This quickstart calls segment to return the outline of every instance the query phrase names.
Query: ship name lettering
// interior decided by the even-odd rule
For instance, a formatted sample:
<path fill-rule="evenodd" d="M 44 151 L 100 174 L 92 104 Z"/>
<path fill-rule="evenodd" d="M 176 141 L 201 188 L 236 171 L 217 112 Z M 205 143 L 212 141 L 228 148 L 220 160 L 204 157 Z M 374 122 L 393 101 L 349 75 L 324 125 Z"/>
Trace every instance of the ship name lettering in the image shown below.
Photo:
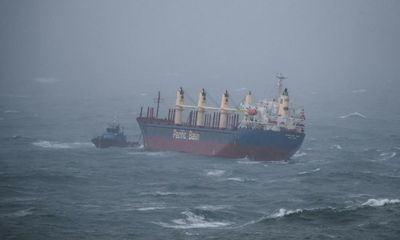
<path fill-rule="evenodd" d="M 180 139 L 185 140 L 187 139 L 187 135 L 185 130 L 178 130 L 174 129 L 173 131 L 172 138 L 175 139 Z"/>
<path fill-rule="evenodd" d="M 197 141 L 200 140 L 200 134 L 195 132 L 189 131 L 189 140 L 193 140 Z"/>
<path fill-rule="evenodd" d="M 186 140 L 199 141 L 200 139 L 200 133 L 195 132 L 191 131 L 181 130 L 173 129 L 172 138 L 175 139 Z"/>

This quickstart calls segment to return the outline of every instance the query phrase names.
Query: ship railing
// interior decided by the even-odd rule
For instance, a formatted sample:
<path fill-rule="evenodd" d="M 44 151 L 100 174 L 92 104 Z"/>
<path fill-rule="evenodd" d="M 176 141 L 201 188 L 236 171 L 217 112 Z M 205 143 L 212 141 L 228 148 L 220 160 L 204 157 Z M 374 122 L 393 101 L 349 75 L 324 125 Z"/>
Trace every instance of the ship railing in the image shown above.
<path fill-rule="evenodd" d="M 234 130 L 238 128 L 240 122 L 239 119 L 239 114 L 235 113 L 228 113 L 226 117 L 226 125 L 224 128 L 220 128 L 220 124 L 219 124 L 221 116 L 221 112 L 207 112 L 204 114 L 203 123 L 202 125 L 197 125 L 198 111 L 196 110 L 191 110 L 186 121 L 179 124 L 175 124 L 175 115 L 176 109 L 173 108 L 169 109 L 167 118 L 157 118 L 154 114 L 154 108 L 148 107 L 145 115 L 142 107 L 141 106 L 140 114 L 137 120 L 148 123 L 153 123 L 169 125 L 176 125 L 188 127 L 204 128 L 213 129 L 230 130 Z"/>
<path fill-rule="evenodd" d="M 239 128 L 254 129 L 258 129 L 276 131 L 283 131 L 298 132 L 300 133 L 304 132 L 304 127 L 292 126 L 284 124 L 279 124 L 272 122 L 262 122 L 254 121 L 244 120 L 240 123 Z"/>

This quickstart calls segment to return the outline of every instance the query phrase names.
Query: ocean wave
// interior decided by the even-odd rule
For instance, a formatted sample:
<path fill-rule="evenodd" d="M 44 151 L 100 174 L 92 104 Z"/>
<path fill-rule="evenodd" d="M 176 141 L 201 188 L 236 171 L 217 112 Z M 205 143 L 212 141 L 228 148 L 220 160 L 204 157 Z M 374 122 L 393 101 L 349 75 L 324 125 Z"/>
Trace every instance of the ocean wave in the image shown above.
<path fill-rule="evenodd" d="M 342 148 L 339 144 L 335 144 L 331 147 L 336 149 L 338 150 L 341 150 Z"/>
<path fill-rule="evenodd" d="M 185 216 L 185 218 L 172 220 L 172 223 L 156 222 L 154 222 L 154 223 L 166 228 L 183 229 L 204 228 L 217 228 L 224 227 L 228 226 L 232 224 L 231 222 L 218 221 L 210 220 L 206 219 L 203 215 L 198 215 L 190 211 L 185 211 L 180 214 L 186 215 Z"/>
<path fill-rule="evenodd" d="M 146 211 L 161 210 L 166 208 L 164 207 L 143 207 L 136 209 L 139 211 Z"/>
<path fill-rule="evenodd" d="M 351 206 L 348 206 L 344 208 L 335 208 L 331 207 L 319 208 L 304 209 L 288 210 L 284 208 L 281 208 L 276 212 L 266 217 L 267 218 L 278 218 L 287 216 L 291 215 L 306 214 L 314 214 L 317 212 L 330 212 L 343 213 L 351 211 L 355 211 L 366 207 L 381 207 L 390 204 L 398 204 L 400 203 L 400 199 L 393 199 L 381 198 L 375 199 L 371 198 L 366 201 L 366 202 L 359 204 Z"/>
<path fill-rule="evenodd" d="M 236 177 L 230 177 L 232 178 L 228 178 L 225 180 L 231 181 L 244 182 L 244 179 Z"/>
<path fill-rule="evenodd" d="M 316 168 L 316 169 L 310 171 L 306 171 L 300 172 L 297 174 L 302 175 L 314 173 L 320 171 L 320 168 Z"/>
<path fill-rule="evenodd" d="M 11 141 L 16 140 L 31 141 L 37 140 L 35 138 L 21 135 L 16 134 L 14 135 L 13 135 L 9 137 L 6 137 L 3 139 Z"/>
<path fill-rule="evenodd" d="M 280 208 L 277 212 L 271 215 L 270 214 L 270 218 L 278 218 L 294 214 L 302 213 L 304 211 L 303 209 L 289 210 L 288 210 L 284 208 Z"/>
<path fill-rule="evenodd" d="M 159 152 L 143 151 L 132 151 L 134 152 L 129 152 L 126 154 L 133 155 L 144 155 L 154 157 L 160 157 L 164 156 L 169 152 Z"/>
<path fill-rule="evenodd" d="M 92 143 L 88 142 L 79 142 L 63 143 L 52 141 L 40 140 L 38 141 L 32 143 L 32 144 L 38 147 L 46 148 L 51 149 L 70 149 L 88 147 L 92 147 L 93 145 Z"/>
<path fill-rule="evenodd" d="M 38 198 L 30 197 L 14 197 L 10 198 L 5 198 L 0 200 L 0 203 L 7 203 L 24 202 L 33 202 L 38 200 Z"/>
<path fill-rule="evenodd" d="M 216 177 L 221 176 L 225 174 L 225 170 L 209 170 L 211 171 L 207 171 L 206 175 L 209 176 L 214 176 Z"/>
<path fill-rule="evenodd" d="M 302 219 L 306 218 L 308 219 L 312 218 L 316 218 L 320 219 L 322 215 L 327 217 L 325 219 L 335 219 L 334 215 L 338 216 L 342 215 L 343 216 L 352 215 L 354 211 L 358 211 L 367 207 L 381 207 L 385 205 L 392 204 L 400 204 L 400 199 L 370 199 L 363 203 L 355 205 L 342 208 L 327 207 L 313 208 L 305 208 L 303 209 L 299 208 L 294 210 L 290 209 L 281 208 L 277 210 L 271 214 L 263 216 L 255 220 L 253 220 L 236 227 L 234 228 L 239 228 L 258 223 L 268 221 L 280 219 L 288 217 L 299 217 Z"/>
<path fill-rule="evenodd" d="M 229 181 L 242 182 L 256 182 L 256 179 L 252 178 L 248 178 L 232 177 L 228 177 L 230 178 L 226 178 L 225 181 Z"/>
<path fill-rule="evenodd" d="M 8 217 L 15 218 L 22 217 L 30 215 L 34 214 L 33 213 L 34 208 L 29 208 L 27 209 L 19 210 L 15 212 L 6 214 L 3 214 L 3 216 Z"/>
<path fill-rule="evenodd" d="M 298 158 L 303 157 L 301 156 L 305 156 L 308 154 L 304 152 L 297 151 L 291 158 L 295 159 Z"/>
<path fill-rule="evenodd" d="M 364 115 L 358 112 L 352 112 L 354 113 L 350 113 L 346 115 L 341 116 L 338 118 L 346 119 L 344 118 L 354 117 L 366 119 L 367 117 Z"/>
<path fill-rule="evenodd" d="M 18 110 L 4 110 L 4 113 L 7 114 L 13 114 L 20 113 L 20 111 Z"/>
<path fill-rule="evenodd" d="M 379 155 L 380 157 L 379 161 L 380 160 L 387 160 L 395 157 L 397 154 L 396 152 L 386 152 L 382 153 Z"/>
<path fill-rule="evenodd" d="M 380 198 L 378 199 L 370 199 L 367 201 L 361 204 L 361 206 L 365 206 L 378 207 L 383 206 L 389 204 L 396 204 L 400 203 L 400 200 L 398 199 L 389 199 L 385 198 L 385 199 Z"/>
<path fill-rule="evenodd" d="M 248 160 L 246 157 L 245 159 L 237 161 L 237 163 L 242 164 L 259 164 L 260 162 L 261 161 Z"/>
<path fill-rule="evenodd" d="M 199 205 L 201 206 L 197 206 L 196 209 L 198 209 L 208 211 L 216 211 L 226 209 L 228 209 L 232 207 L 228 205 Z"/>
<path fill-rule="evenodd" d="M 155 192 L 143 192 L 139 194 L 142 196 L 185 196 L 190 195 L 189 193 L 181 192 L 167 192 L 157 191 Z"/>

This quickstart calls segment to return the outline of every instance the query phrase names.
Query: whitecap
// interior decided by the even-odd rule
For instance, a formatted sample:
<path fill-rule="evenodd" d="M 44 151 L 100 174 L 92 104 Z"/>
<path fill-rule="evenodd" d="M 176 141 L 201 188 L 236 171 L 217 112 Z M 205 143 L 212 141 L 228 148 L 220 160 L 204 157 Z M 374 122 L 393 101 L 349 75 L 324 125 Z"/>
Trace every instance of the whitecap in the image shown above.
<path fill-rule="evenodd" d="M 203 228 L 218 228 L 227 226 L 232 224 L 233 223 L 220 221 L 207 220 L 204 216 L 200 215 L 196 215 L 196 214 L 189 211 L 185 211 L 180 214 L 186 215 L 184 219 L 176 219 L 172 220 L 173 224 L 169 223 L 159 222 L 154 222 L 154 223 L 166 228 L 182 229 Z"/>
<path fill-rule="evenodd" d="M 354 113 L 350 113 L 346 115 L 341 116 L 338 118 L 346 119 L 344 118 L 353 117 L 364 118 L 365 120 L 366 116 L 358 112 L 352 112 Z"/>
<path fill-rule="evenodd" d="M 400 203 L 400 200 L 398 199 L 385 199 L 379 198 L 381 199 L 370 199 L 362 204 L 360 205 L 364 206 L 368 206 L 375 207 L 383 206 L 387 204 L 395 204 Z"/>
<path fill-rule="evenodd" d="M 225 180 L 231 181 L 244 182 L 244 179 L 236 177 L 230 177 L 232 178 L 228 178 Z"/>
<path fill-rule="evenodd" d="M 316 168 L 316 169 L 310 171 L 306 171 L 300 172 L 297 174 L 302 175 L 314 173 L 320 171 L 320 168 Z"/>
<path fill-rule="evenodd" d="M 165 207 L 143 207 L 141 208 L 136 209 L 139 211 L 149 211 L 158 210 L 165 209 Z"/>
<path fill-rule="evenodd" d="M 225 174 L 225 170 L 209 170 L 211 171 L 207 171 L 206 175 L 209 176 L 223 176 L 221 175 Z"/>
<path fill-rule="evenodd" d="M 395 152 L 384 152 L 386 153 L 381 153 L 380 156 L 381 157 L 380 160 L 387 160 L 392 158 L 396 156 L 398 154 Z"/>
<path fill-rule="evenodd" d="M 140 193 L 140 195 L 145 196 L 184 196 L 189 195 L 189 193 L 179 192 L 167 192 L 158 191 L 154 192 L 146 192 Z"/>
<path fill-rule="evenodd" d="M 197 206 L 196 209 L 204 210 L 209 211 L 216 211 L 229 208 L 232 206 L 224 205 L 199 205 L 201 206 Z"/>
<path fill-rule="evenodd" d="M 304 211 L 301 209 L 291 210 L 287 210 L 284 208 L 280 208 L 279 211 L 269 216 L 271 218 L 278 218 L 294 214 L 301 213 Z"/>
<path fill-rule="evenodd" d="M 33 145 L 44 148 L 48 148 L 61 149 L 71 148 L 68 144 L 64 143 L 60 143 L 47 141 L 38 141 L 31 144 L 33 144 Z"/>
<path fill-rule="evenodd" d="M 338 149 L 336 150 L 341 150 L 342 148 L 340 145 L 336 144 L 335 144 L 331 147 Z"/>

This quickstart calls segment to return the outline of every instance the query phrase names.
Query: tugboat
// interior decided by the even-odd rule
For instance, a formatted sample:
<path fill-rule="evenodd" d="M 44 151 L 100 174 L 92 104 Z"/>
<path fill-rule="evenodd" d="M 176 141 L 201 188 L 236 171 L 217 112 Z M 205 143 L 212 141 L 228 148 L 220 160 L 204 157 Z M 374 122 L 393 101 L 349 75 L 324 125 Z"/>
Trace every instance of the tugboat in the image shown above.
<path fill-rule="evenodd" d="M 107 129 L 106 127 L 106 132 L 104 133 L 100 136 L 94 138 L 90 141 L 98 148 L 119 147 L 132 147 L 137 146 L 140 144 L 137 142 L 131 142 L 127 141 L 127 137 L 126 136 L 122 130 L 119 124 L 115 123 L 112 123 Z"/>

